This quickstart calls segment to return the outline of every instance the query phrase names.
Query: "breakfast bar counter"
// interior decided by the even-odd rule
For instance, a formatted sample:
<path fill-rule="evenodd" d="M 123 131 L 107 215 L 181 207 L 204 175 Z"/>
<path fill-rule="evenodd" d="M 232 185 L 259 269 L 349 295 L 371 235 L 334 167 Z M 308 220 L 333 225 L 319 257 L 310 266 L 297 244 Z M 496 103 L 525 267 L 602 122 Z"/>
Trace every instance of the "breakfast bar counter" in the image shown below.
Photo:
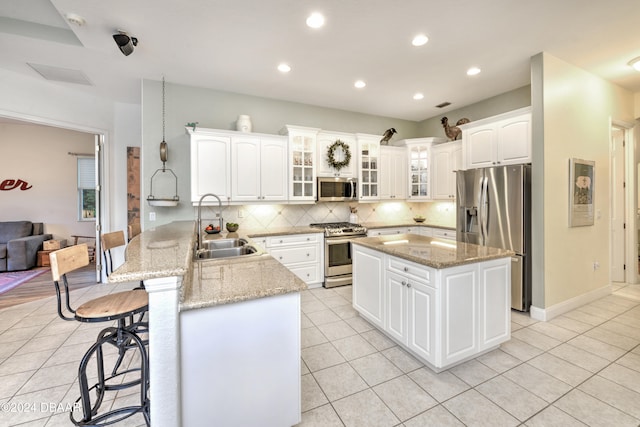
<path fill-rule="evenodd" d="M 300 364 L 300 291 L 308 289 L 305 283 L 265 252 L 227 258 L 194 260 L 197 237 L 193 221 L 179 221 L 144 231 L 128 244 L 124 264 L 109 276 L 109 281 L 118 283 L 143 280 L 149 296 L 150 400 L 154 402 L 151 412 L 152 425 L 156 427 L 190 425 L 206 419 L 216 425 L 253 425 L 276 426 L 298 424 L 301 415 Z M 209 240 L 246 236 L 249 245 L 253 241 L 244 234 L 222 233 L 205 237 Z M 247 395 L 246 388 L 254 388 L 256 372 L 261 374 L 262 387 Z M 301 232 L 310 232 L 304 226 Z"/>

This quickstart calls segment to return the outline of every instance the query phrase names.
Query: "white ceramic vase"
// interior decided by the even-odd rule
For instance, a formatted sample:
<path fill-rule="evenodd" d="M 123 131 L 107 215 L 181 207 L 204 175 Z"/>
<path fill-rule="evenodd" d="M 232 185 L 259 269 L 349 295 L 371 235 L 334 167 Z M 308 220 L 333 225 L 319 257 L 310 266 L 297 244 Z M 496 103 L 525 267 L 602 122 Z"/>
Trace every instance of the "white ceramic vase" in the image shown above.
<path fill-rule="evenodd" d="M 252 130 L 252 125 L 251 121 L 250 116 L 246 115 L 239 115 L 236 123 L 236 127 L 238 131 L 245 132 L 251 132 Z"/>

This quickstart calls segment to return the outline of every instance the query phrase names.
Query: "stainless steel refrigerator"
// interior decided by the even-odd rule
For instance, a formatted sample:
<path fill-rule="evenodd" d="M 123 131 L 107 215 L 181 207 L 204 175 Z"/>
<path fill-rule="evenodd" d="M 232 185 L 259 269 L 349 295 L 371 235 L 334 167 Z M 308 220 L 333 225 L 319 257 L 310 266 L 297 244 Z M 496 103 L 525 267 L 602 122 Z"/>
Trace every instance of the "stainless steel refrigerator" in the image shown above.
<path fill-rule="evenodd" d="M 514 251 L 516 255 L 512 259 L 511 268 L 512 308 L 521 311 L 528 311 L 531 304 L 531 170 L 530 165 L 513 165 L 463 171 L 457 171 L 457 241 L 506 249 Z"/>

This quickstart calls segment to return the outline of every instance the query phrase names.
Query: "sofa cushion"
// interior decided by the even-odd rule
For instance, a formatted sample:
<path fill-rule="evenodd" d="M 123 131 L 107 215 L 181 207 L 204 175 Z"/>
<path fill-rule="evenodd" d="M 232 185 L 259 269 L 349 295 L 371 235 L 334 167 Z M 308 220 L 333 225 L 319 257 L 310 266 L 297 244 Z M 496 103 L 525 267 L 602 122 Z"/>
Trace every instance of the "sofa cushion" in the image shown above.
<path fill-rule="evenodd" d="M 0 244 L 0 259 L 5 259 L 7 255 L 7 245 L 5 244 Z"/>
<path fill-rule="evenodd" d="M 6 243 L 11 240 L 18 238 L 30 236 L 32 233 L 32 223 L 29 221 L 15 221 L 11 222 L 0 222 L 0 243 Z"/>

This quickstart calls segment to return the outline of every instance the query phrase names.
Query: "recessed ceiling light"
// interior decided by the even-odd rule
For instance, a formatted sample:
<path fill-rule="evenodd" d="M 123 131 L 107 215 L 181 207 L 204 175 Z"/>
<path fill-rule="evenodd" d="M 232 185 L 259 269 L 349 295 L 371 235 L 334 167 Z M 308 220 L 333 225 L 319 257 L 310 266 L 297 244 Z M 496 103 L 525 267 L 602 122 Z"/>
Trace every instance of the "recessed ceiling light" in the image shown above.
<path fill-rule="evenodd" d="M 413 95 L 413 99 L 416 100 L 422 100 L 424 97 L 425 96 L 421 93 L 417 93 Z"/>
<path fill-rule="evenodd" d="M 427 36 L 423 34 L 418 34 L 420 35 L 417 35 L 413 38 L 412 43 L 413 46 L 421 46 L 427 43 L 429 39 L 428 38 Z"/>
<path fill-rule="evenodd" d="M 479 74 L 481 71 L 481 69 L 477 67 L 472 67 L 467 70 L 467 75 L 472 76 Z"/>
<path fill-rule="evenodd" d="M 635 70 L 640 71 L 640 57 L 636 57 L 638 58 L 635 58 L 630 61 L 629 61 L 628 65 L 634 68 Z"/>
<path fill-rule="evenodd" d="M 291 67 L 288 64 L 284 63 L 280 63 L 277 68 L 280 72 L 285 73 L 289 73 L 287 72 L 291 71 Z"/>
<path fill-rule="evenodd" d="M 361 80 L 357 80 L 354 84 L 355 87 L 361 89 L 359 88 L 363 88 L 367 85 L 366 84 L 365 82 Z"/>
<path fill-rule="evenodd" d="M 315 12 L 314 12 L 307 18 L 306 22 L 307 26 L 311 27 L 312 28 L 319 28 L 323 26 L 325 21 L 325 19 L 323 15 L 319 13 Z"/>

